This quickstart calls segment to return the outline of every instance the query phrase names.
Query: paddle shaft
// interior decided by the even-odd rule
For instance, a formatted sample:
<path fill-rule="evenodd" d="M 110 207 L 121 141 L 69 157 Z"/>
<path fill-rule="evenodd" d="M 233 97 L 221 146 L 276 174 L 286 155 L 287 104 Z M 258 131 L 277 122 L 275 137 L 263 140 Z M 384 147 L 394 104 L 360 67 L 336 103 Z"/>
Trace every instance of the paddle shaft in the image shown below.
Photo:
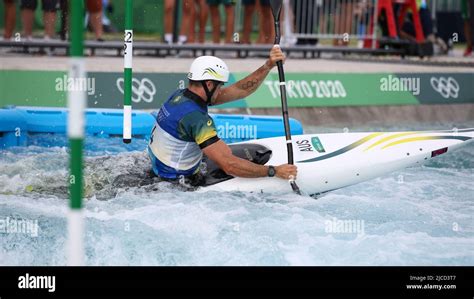
<path fill-rule="evenodd" d="M 280 88 L 282 113 L 284 125 L 286 141 L 288 161 L 288 164 L 294 164 L 293 149 L 292 144 L 288 110 L 286 88 L 285 73 L 284 75 L 283 62 L 278 60 L 277 65 L 278 71 L 280 84 Z M 274 18 L 275 32 L 275 45 L 279 45 L 280 41 L 280 26 L 279 21 L 282 2 L 281 0 L 271 0 L 270 5 L 271 3 L 272 13 Z M 295 181 L 290 179 L 290 184 L 294 192 L 298 194 L 301 194 L 300 190 Z"/>
<path fill-rule="evenodd" d="M 281 104 L 283 119 L 285 131 L 285 135 L 287 143 L 288 164 L 294 164 L 293 149 L 291 139 L 291 133 L 289 121 L 289 117 L 287 101 L 286 84 L 285 76 L 282 61 L 278 61 L 277 64 L 278 71 L 280 84 Z M 279 26 L 278 22 L 274 22 L 276 23 L 275 31 L 276 35 L 275 40 L 275 44 L 279 44 L 280 40 Z"/>

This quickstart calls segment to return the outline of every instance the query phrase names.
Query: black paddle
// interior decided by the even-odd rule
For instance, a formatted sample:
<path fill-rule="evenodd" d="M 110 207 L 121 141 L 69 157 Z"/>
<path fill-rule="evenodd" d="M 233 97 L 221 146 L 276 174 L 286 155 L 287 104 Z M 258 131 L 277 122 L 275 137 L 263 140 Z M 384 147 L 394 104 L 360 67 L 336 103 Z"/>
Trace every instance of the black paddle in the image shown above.
<path fill-rule="evenodd" d="M 293 150 L 291 138 L 291 134 L 289 122 L 288 110 L 286 90 L 286 85 L 284 72 L 283 65 L 283 61 L 278 61 L 277 65 L 279 76 L 280 86 L 280 90 L 282 106 L 282 110 L 285 132 L 287 148 L 288 160 L 288 164 L 294 164 L 293 154 Z M 280 15 L 282 4 L 282 0 L 270 0 L 270 3 L 274 19 L 275 31 L 275 40 L 274 44 L 279 46 L 280 40 L 280 27 L 279 23 Z M 299 188 L 294 180 L 290 180 L 291 187 L 296 194 L 301 195 L 300 189 Z"/>

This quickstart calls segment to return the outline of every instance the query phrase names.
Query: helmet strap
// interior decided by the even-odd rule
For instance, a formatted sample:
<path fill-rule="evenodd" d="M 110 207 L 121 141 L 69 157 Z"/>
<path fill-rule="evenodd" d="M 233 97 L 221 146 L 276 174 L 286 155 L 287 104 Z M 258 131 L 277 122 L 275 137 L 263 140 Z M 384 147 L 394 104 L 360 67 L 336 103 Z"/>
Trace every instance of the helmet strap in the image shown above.
<path fill-rule="evenodd" d="M 213 96 L 218 86 L 218 84 L 215 84 L 216 83 L 212 81 L 214 84 L 213 90 L 209 90 L 206 84 L 206 81 L 201 81 L 201 83 L 206 93 L 207 99 L 206 101 L 207 105 L 211 105 L 212 96 Z"/>

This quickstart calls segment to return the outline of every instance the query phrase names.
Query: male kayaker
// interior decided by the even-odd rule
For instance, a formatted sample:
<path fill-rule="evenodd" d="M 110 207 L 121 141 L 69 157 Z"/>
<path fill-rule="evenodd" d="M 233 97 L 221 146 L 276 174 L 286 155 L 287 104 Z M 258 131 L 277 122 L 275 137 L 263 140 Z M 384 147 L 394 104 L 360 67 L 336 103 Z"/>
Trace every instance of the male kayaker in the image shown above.
<path fill-rule="evenodd" d="M 152 132 L 148 148 L 148 152 L 152 162 L 153 172 L 159 177 L 165 180 L 182 182 L 194 186 L 202 184 L 203 178 L 200 169 L 203 153 L 212 160 L 226 173 L 232 176 L 250 178 L 273 176 L 286 180 L 296 178 L 297 170 L 296 166 L 287 164 L 276 166 L 267 166 L 256 164 L 233 155 L 230 147 L 218 137 L 214 122 L 208 113 L 208 106 L 221 104 L 244 98 L 255 92 L 278 61 L 284 61 L 285 57 L 279 46 L 273 46 L 269 58 L 264 65 L 245 78 L 228 87 L 223 87 L 224 83 L 228 81 L 229 73 L 227 65 L 219 58 L 212 56 L 202 56 L 195 59 L 192 64 L 188 75 L 189 83 L 187 88 L 183 90 L 177 90 L 162 106 L 158 112 L 155 125 Z"/>

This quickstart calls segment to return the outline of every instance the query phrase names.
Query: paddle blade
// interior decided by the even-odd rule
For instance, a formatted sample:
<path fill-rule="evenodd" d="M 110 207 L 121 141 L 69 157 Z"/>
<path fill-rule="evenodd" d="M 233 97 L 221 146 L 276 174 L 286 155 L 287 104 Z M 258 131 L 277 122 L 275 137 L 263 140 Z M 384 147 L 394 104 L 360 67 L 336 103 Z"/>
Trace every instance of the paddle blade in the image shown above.
<path fill-rule="evenodd" d="M 282 0 L 270 0 L 270 4 L 272 11 L 273 16 L 275 21 L 278 22 L 279 22 L 281 8 L 282 6 Z"/>
<path fill-rule="evenodd" d="M 302 194 L 300 190 L 298 185 L 297 185 L 295 181 L 291 181 L 290 184 L 292 188 L 293 191 L 298 195 L 302 195 Z"/>

